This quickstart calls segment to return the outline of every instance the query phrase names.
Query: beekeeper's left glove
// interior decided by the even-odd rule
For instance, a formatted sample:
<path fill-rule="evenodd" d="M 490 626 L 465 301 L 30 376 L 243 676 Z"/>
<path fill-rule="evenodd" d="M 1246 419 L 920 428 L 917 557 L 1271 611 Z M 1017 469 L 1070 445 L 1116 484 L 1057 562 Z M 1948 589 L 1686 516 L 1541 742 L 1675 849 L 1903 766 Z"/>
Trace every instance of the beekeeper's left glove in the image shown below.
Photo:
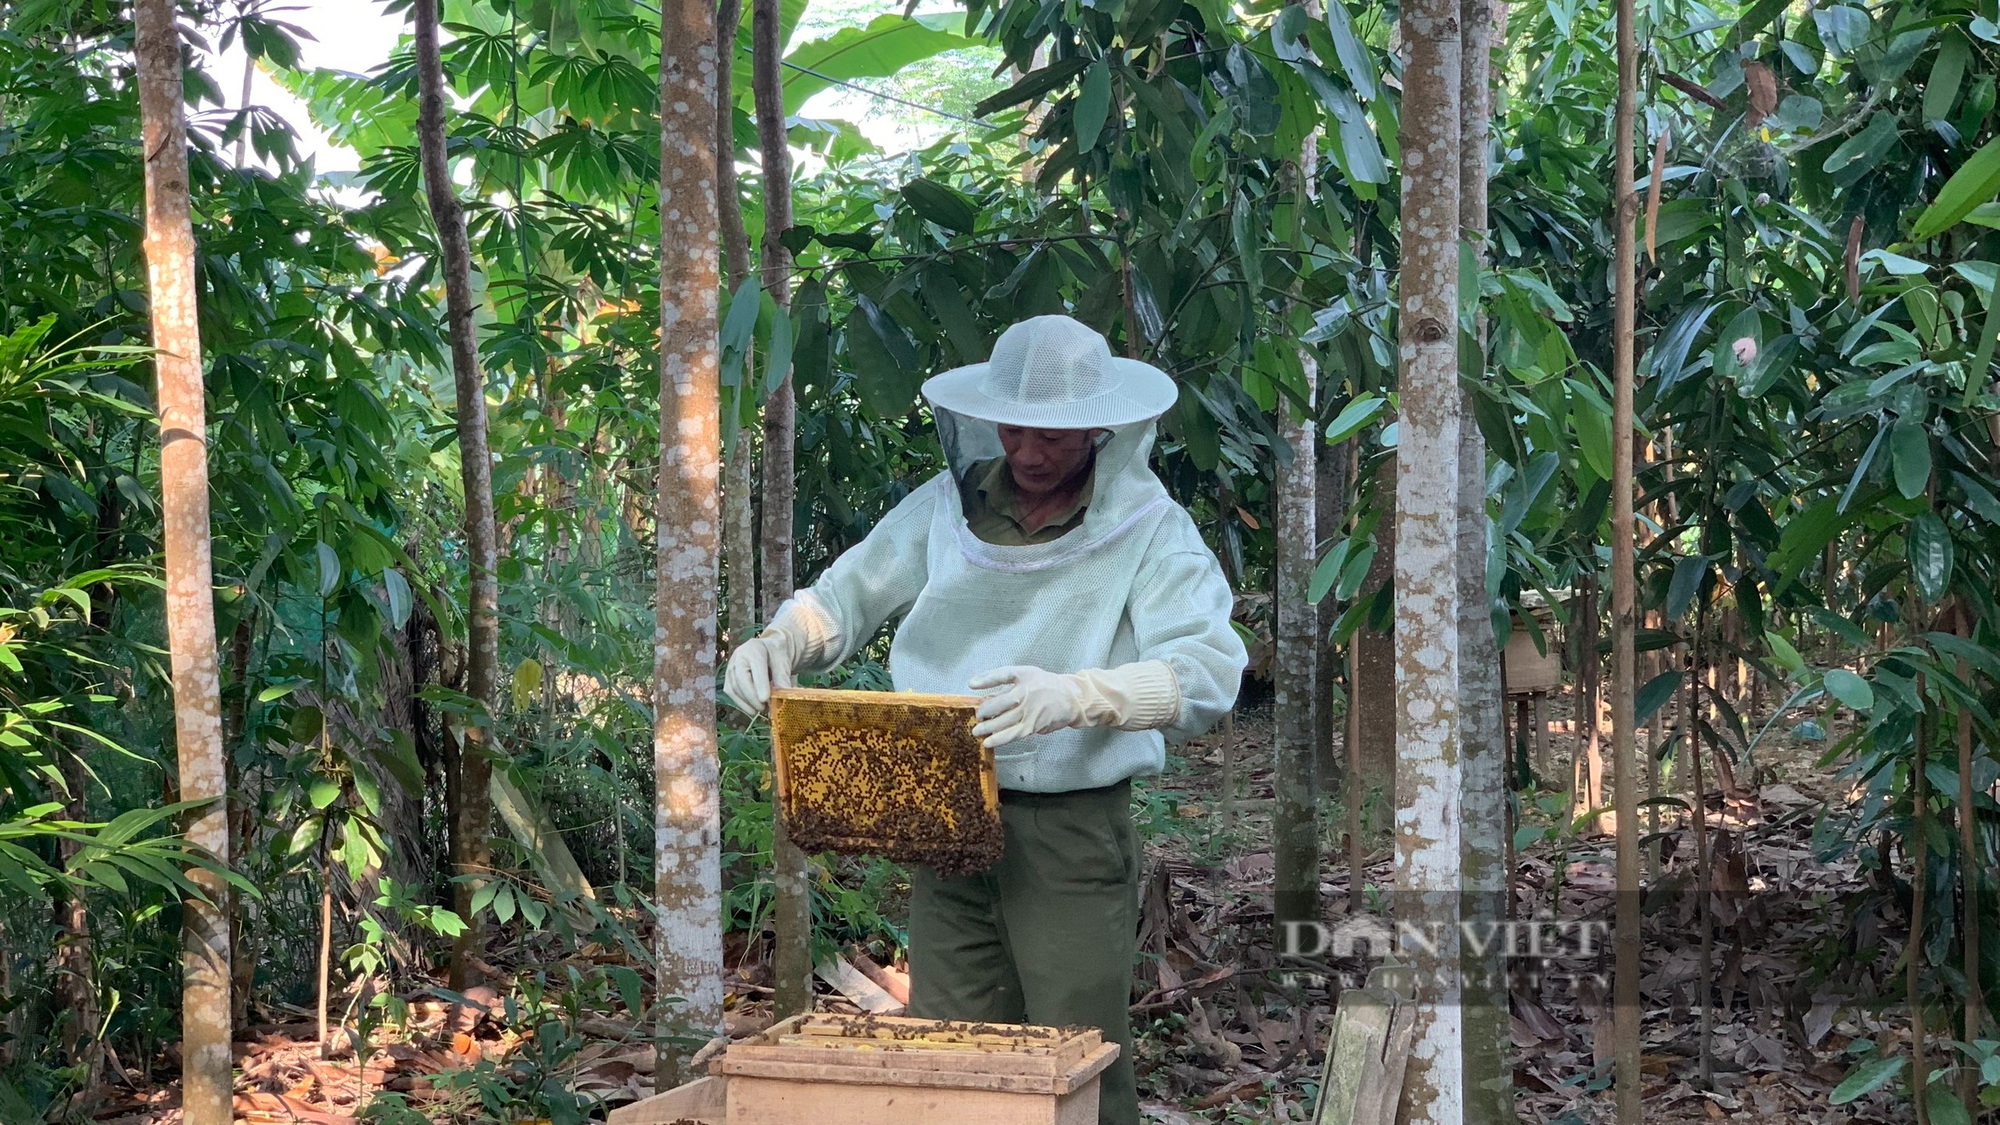
<path fill-rule="evenodd" d="M 1179 713 L 1179 687 L 1171 667 L 1163 661 L 1143 661 L 1110 669 L 1064 674 L 1024 665 L 1000 667 L 974 677 L 967 684 L 974 691 L 998 690 L 979 705 L 974 735 L 993 750 L 1023 738 L 1073 727 L 1113 726 L 1130 731 L 1168 726 Z"/>

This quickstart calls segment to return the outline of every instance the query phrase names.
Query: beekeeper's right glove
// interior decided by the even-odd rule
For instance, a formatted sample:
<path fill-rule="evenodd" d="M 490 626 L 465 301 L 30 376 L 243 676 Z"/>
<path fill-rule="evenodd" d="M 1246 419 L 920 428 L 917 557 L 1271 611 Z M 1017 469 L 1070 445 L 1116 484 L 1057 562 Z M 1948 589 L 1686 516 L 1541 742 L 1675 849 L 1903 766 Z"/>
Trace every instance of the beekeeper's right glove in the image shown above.
<path fill-rule="evenodd" d="M 731 702 L 741 711 L 752 718 L 767 711 L 773 687 L 795 687 L 795 670 L 815 654 L 817 648 L 810 618 L 811 610 L 802 607 L 795 601 L 788 600 L 759 634 L 738 646 L 729 659 L 725 675 L 725 691 Z"/>

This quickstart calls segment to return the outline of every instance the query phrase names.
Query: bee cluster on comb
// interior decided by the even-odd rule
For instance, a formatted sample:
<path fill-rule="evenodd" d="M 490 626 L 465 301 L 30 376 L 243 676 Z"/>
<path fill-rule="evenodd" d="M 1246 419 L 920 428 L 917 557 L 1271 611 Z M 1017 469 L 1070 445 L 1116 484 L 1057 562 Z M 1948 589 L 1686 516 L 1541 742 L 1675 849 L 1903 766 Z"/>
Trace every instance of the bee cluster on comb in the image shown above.
<path fill-rule="evenodd" d="M 966 697 L 780 688 L 773 695 L 771 712 L 780 804 L 793 842 L 804 850 L 874 855 L 929 866 L 948 877 L 985 870 L 998 860 L 1004 844 L 992 754 L 971 735 L 976 700 Z"/>

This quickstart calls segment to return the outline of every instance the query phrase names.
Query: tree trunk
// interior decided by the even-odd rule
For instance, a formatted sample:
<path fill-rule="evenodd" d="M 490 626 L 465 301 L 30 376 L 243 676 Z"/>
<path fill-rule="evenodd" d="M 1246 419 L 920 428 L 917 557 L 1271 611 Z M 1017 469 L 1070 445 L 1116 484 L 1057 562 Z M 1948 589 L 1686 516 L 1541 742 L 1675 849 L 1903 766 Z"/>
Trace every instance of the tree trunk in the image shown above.
<path fill-rule="evenodd" d="M 662 317 L 654 703 L 656 957 L 658 996 L 680 996 L 681 1007 L 661 1010 L 656 1088 L 664 1091 L 688 1079 L 688 1052 L 671 1044 L 668 1034 L 702 1039 L 723 1034 L 719 763 L 715 726 L 716 586 L 719 545 L 719 218 L 717 209 L 715 8 L 690 2 L 664 8 L 661 53 L 662 163 L 660 192 Z"/>
<path fill-rule="evenodd" d="M 1472 410 L 1474 390 L 1462 388 L 1458 465 L 1458 560 L 1461 759 L 1463 763 L 1462 850 L 1466 891 L 1460 917 L 1475 935 L 1499 934 L 1507 915 L 1507 764 L 1501 658 L 1493 628 L 1486 572 L 1490 546 L 1486 488 L 1486 445 Z M 1463 949 L 1465 1120 L 1481 1125 L 1514 1121 L 1506 951 L 1501 942 L 1467 943 Z M 1487 144 L 1491 118 L 1492 0 L 1461 0 L 1460 228 L 1483 269 L 1486 258 L 1488 185 Z M 1476 369 L 1464 373 L 1470 386 L 1485 382 L 1486 333 L 1483 312 L 1475 312 Z"/>
<path fill-rule="evenodd" d="M 1641 996 L 1640 871 L 1635 716 L 1637 615 L 1635 558 L 1634 405 L 1637 264 L 1635 226 L 1638 206 L 1634 146 L 1637 66 L 1633 0 L 1617 0 L 1618 92 L 1615 129 L 1614 186 L 1616 211 L 1614 289 L 1613 453 L 1611 570 L 1612 584 L 1613 678 L 1611 712 L 1616 848 L 1614 1019 L 1616 1101 L 1619 1125 L 1641 1125 L 1643 1117 L 1640 1046 L 1643 1011 Z"/>
<path fill-rule="evenodd" d="M 1315 636 L 1318 615 L 1307 596 L 1316 556 L 1315 453 L 1317 431 L 1310 414 L 1299 412 L 1288 399 L 1279 401 L 1278 433 L 1292 449 L 1291 461 L 1277 467 L 1274 529 L 1276 557 L 1272 573 L 1275 654 L 1273 662 L 1275 740 L 1273 842 L 1275 859 L 1274 916 L 1279 927 L 1290 921 L 1316 922 L 1320 919 L 1314 690 L 1317 668 Z M 1309 382 L 1315 378 L 1315 366 L 1308 361 L 1304 369 Z"/>
<path fill-rule="evenodd" d="M 1572 759 L 1571 820 L 1603 807 L 1603 767 L 1601 742 L 1602 676 L 1603 661 L 1599 653 L 1601 634 L 1599 577 L 1592 572 L 1582 578 L 1576 618 L 1577 654 L 1577 685 L 1572 721 L 1575 736 Z M 1601 817 L 1594 827 L 1601 832 L 1607 827 Z"/>
<path fill-rule="evenodd" d="M 1378 631 L 1363 625 L 1352 638 L 1357 663 L 1355 704 L 1359 715 L 1356 723 L 1358 774 L 1348 785 L 1357 808 L 1370 792 L 1380 790 L 1384 807 L 1395 808 L 1397 767 L 1396 668 L 1394 631 Z M 1375 532 L 1377 551 L 1362 582 L 1362 596 L 1367 598 L 1395 579 L 1397 559 L 1397 464 L 1392 460 L 1380 467 L 1375 486 L 1375 503 L 1382 511 Z"/>
<path fill-rule="evenodd" d="M 1309 349 L 1299 348 L 1306 407 L 1300 408 L 1281 396 L 1276 428 L 1293 453 L 1290 462 L 1277 466 L 1274 521 L 1275 557 L 1272 575 L 1274 634 L 1274 787 L 1273 844 L 1275 857 L 1274 910 L 1276 921 L 1320 921 L 1318 804 L 1319 710 L 1327 709 L 1325 699 L 1315 699 L 1319 678 L 1318 611 L 1307 595 L 1316 561 L 1320 513 L 1316 495 L 1319 441 L 1315 415 L 1317 364 Z M 1316 138 L 1308 136 L 1299 163 L 1288 171 L 1301 208 L 1310 204 L 1317 160 Z"/>
<path fill-rule="evenodd" d="M 1706 615 L 1698 611 L 1683 703 L 1683 743 L 1689 754 L 1690 805 L 1695 841 L 1697 915 L 1699 931 L 1697 971 L 1697 990 L 1701 1006 L 1697 1044 L 1698 1078 L 1702 1088 L 1714 1090 L 1713 1051 L 1713 1001 L 1715 980 L 1713 971 L 1712 854 L 1708 838 L 1700 713 Z"/>
<path fill-rule="evenodd" d="M 1332 700 L 1343 677 L 1344 652 L 1326 635 L 1336 615 L 1328 608 L 1316 624 L 1315 722 L 1314 741 L 1321 798 L 1329 795 L 1334 780 L 1341 777 L 1344 772 Z M 1347 511 L 1346 496 L 1349 455 L 1347 442 L 1335 448 L 1321 448 L 1316 451 L 1314 496 L 1316 539 L 1321 543 L 1333 542 L 1344 533 Z M 1318 393 L 1323 405 L 1331 395 L 1323 379 Z"/>
<path fill-rule="evenodd" d="M 792 257 L 781 238 L 792 225 L 791 173 L 782 85 L 779 0 L 753 0 L 753 87 L 764 181 L 765 221 L 762 250 L 765 288 L 782 310 L 789 310 Z M 788 371 L 765 402 L 763 468 L 762 614 L 767 621 L 794 589 L 795 403 L 792 376 Z M 774 817 L 774 1011 L 780 1018 L 809 1011 L 813 1003 L 810 893 L 807 858 L 791 843 L 782 816 Z"/>
<path fill-rule="evenodd" d="M 254 610 L 246 608 L 233 627 L 229 661 L 232 687 L 223 718 L 223 736 L 229 793 L 229 826 L 231 855 L 246 856 L 252 844 L 258 811 L 258 797 L 237 766 L 233 749 L 242 743 L 250 697 L 249 672 L 254 636 Z M 234 1032 L 248 1027 L 250 994 L 254 982 L 256 962 L 249 934 L 250 904 L 247 897 L 231 887 L 229 909 L 231 952 L 231 1024 Z"/>
<path fill-rule="evenodd" d="M 57 900 L 54 921 L 60 932 L 58 943 L 59 994 L 64 1010 L 62 1018 L 62 1054 L 68 1065 L 83 1068 L 85 1079 L 77 1095 L 71 1099 L 70 1110 L 87 1112 L 95 1108 L 102 1092 L 103 1046 L 98 1037 L 99 1016 L 92 937 L 87 900 L 82 887 L 72 887 Z M 88 822 L 85 794 L 88 778 L 74 746 L 62 750 L 62 771 L 69 798 L 65 814 L 71 821 Z M 80 842 L 66 839 L 59 841 L 58 854 L 66 865 L 81 850 Z"/>
<path fill-rule="evenodd" d="M 1954 815 L 1958 832 L 1962 900 L 1960 906 L 1963 980 L 1970 982 L 1965 991 L 1963 1017 L 1963 1042 L 1971 1043 L 1980 1038 L 1983 1027 L 1983 983 L 1980 954 L 1982 927 L 1979 910 L 1981 870 L 1974 799 L 1974 743 L 1971 710 L 1961 702 L 1957 710 L 1956 731 L 1958 790 Z M 1980 1077 L 1975 1068 L 1960 1067 L 1958 1096 L 1968 1106 L 1974 1104 Z M 1959 678 L 1966 683 L 1974 682 L 1965 660 L 1957 663 Z M 1962 605 L 1960 609 L 1961 630 L 1967 634 L 1973 631 Z"/>
<path fill-rule="evenodd" d="M 470 562 L 466 691 L 488 713 L 495 706 L 498 681 L 497 537 L 493 501 L 485 387 L 476 345 L 470 257 L 463 209 L 452 182 L 446 154 L 445 81 L 439 52 L 437 4 L 421 0 L 416 5 L 415 62 L 420 92 L 418 130 L 424 184 L 437 233 L 447 300 L 448 337 L 454 377 L 465 515 L 464 532 Z M 470 906 L 478 881 L 491 867 L 491 764 L 488 727 L 475 721 L 466 724 L 460 738 L 458 804 L 450 812 L 453 823 L 455 887 L 453 908 L 467 926 L 454 940 L 449 975 L 451 988 L 461 990 L 478 980 L 475 962 L 484 946 L 484 930 Z"/>
<path fill-rule="evenodd" d="M 144 235 L 161 434 L 161 488 L 166 616 L 175 712 L 180 800 L 204 803 L 185 826 L 188 841 L 230 864 L 225 759 L 221 730 L 219 653 L 214 619 L 203 366 L 198 327 L 194 240 L 191 224 L 181 45 L 172 0 L 136 0 L 134 46 L 138 68 L 146 213 Z M 229 929 L 219 904 L 227 901 L 224 881 L 198 868 L 188 874 L 208 899 L 186 899 L 183 909 L 182 1112 L 185 1125 L 226 1125 L 232 1114 Z"/>
<path fill-rule="evenodd" d="M 1403 154 L 1401 279 L 1399 288 L 1400 372 L 1395 636 L 1397 724 L 1397 916 L 1435 940 L 1409 950 L 1416 1003 L 1413 1050 L 1403 1087 L 1408 1125 L 1458 1125 L 1464 1115 L 1459 909 L 1462 879 L 1458 546 L 1460 427 L 1458 316 L 1461 43 L 1458 0 L 1405 0 L 1400 26 L 1407 54 L 1399 142 Z"/>
<path fill-rule="evenodd" d="M 757 566 L 753 495 L 756 486 L 754 448 L 749 432 L 741 426 L 742 403 L 756 400 L 754 366 L 746 354 L 737 393 L 722 423 L 729 438 L 723 482 L 723 515 L 727 634 L 732 648 L 753 635 L 757 618 Z M 741 208 L 734 137 L 733 70 L 742 12 L 742 0 L 722 0 L 717 21 L 717 116 L 716 121 L 717 193 L 725 271 L 731 293 L 740 289 L 752 269 L 750 244 Z"/>
<path fill-rule="evenodd" d="M 1911 863 L 1910 929 L 1904 953 L 1906 996 L 1910 1018 L 1910 1067 L 1913 1088 L 1918 1092 L 1912 1100 L 1917 1125 L 1929 1125 L 1928 1098 L 1928 1043 L 1921 982 L 1927 966 L 1923 939 L 1927 923 L 1928 857 L 1928 807 L 1930 798 L 1926 763 L 1929 740 L 1933 737 L 1935 719 L 1927 712 L 1917 717 L 1912 765 L 1911 817 L 1904 844 Z M 1924 697 L 1924 678 L 1920 673 L 1917 680 L 1917 696 Z"/>

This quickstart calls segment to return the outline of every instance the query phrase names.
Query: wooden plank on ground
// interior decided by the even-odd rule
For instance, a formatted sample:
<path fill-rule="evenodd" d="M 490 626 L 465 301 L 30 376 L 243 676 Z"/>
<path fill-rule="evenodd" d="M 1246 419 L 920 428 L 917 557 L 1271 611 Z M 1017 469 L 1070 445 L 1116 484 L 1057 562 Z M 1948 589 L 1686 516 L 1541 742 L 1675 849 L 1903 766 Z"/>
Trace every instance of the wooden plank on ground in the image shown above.
<path fill-rule="evenodd" d="M 695 1122 L 701 1125 L 723 1125 L 727 1118 L 727 1079 L 711 1075 L 653 1097 L 611 1110 L 608 1117 L 608 1125 L 673 1125 L 684 1122 Z"/>
<path fill-rule="evenodd" d="M 1313 1125 L 1394 1125 L 1401 1096 L 1402 1082 L 1413 1040 L 1414 1008 L 1395 991 L 1379 983 L 1371 974 L 1370 987 L 1341 992 L 1323 1072 L 1320 1099 Z"/>
<path fill-rule="evenodd" d="M 884 967 L 865 954 L 856 950 L 850 957 L 851 963 L 871 980 L 906 1006 L 909 1002 L 909 977 L 907 973 L 890 967 Z"/>
<path fill-rule="evenodd" d="M 906 1010 L 906 1005 L 898 1000 L 863 973 L 836 955 L 815 967 L 815 974 L 865 1011 L 875 1015 L 901 1016 Z"/>

